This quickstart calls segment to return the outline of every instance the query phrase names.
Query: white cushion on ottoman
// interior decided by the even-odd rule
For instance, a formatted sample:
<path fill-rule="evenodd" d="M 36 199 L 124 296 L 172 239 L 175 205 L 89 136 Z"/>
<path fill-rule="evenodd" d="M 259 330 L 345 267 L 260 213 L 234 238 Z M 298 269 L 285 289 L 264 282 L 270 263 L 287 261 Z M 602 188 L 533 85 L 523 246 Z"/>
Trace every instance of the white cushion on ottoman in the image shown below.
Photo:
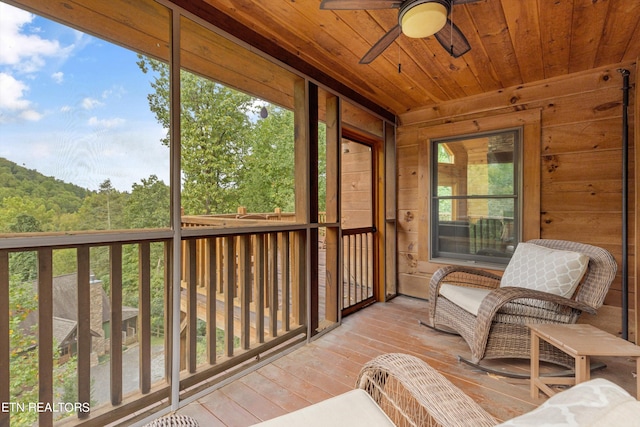
<path fill-rule="evenodd" d="M 356 389 L 270 420 L 265 421 L 255 425 L 262 427 L 296 426 L 313 427 L 394 427 L 393 423 L 365 390 Z"/>
<path fill-rule="evenodd" d="M 619 386 L 605 379 L 595 379 L 579 384 L 569 389 L 554 395 L 539 407 L 534 410 L 498 425 L 502 427 L 545 426 L 561 426 L 565 427 L 580 426 L 602 426 L 615 425 L 615 427 L 640 426 L 640 403 Z M 635 417 L 626 417 L 612 425 L 607 419 L 616 416 L 624 408 L 632 411 L 635 404 Z"/>

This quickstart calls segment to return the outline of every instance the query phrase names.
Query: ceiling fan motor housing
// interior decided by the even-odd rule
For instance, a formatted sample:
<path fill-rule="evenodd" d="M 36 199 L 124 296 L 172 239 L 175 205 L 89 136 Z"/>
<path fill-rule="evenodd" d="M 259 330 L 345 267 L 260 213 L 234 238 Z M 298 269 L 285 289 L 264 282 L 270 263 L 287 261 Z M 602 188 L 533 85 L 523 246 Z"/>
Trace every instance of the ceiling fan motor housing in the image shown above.
<path fill-rule="evenodd" d="M 423 38 L 431 36 L 443 28 L 447 21 L 447 18 L 451 9 L 451 0 L 408 0 L 400 8 L 398 21 L 403 33 L 407 36 L 413 38 Z"/>

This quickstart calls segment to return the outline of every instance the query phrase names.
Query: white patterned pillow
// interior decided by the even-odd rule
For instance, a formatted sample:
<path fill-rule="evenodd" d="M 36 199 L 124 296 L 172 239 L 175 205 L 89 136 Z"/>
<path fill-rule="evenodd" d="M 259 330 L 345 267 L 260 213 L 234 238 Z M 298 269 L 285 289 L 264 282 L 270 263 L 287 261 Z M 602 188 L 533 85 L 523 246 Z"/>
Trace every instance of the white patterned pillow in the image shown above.
<path fill-rule="evenodd" d="M 500 424 L 495 427 L 520 427 L 543 426 L 581 427 L 590 426 L 599 427 L 610 426 L 621 427 L 640 426 L 640 419 L 637 415 L 640 408 L 640 403 L 619 386 L 603 378 L 597 378 L 577 385 L 553 396 L 534 410 Z M 626 414 L 628 410 L 630 413 L 623 422 L 618 421 L 621 413 Z"/>
<path fill-rule="evenodd" d="M 589 256 L 576 252 L 553 249 L 529 243 L 519 243 L 502 277 L 500 287 L 508 286 L 528 288 L 558 295 L 569 298 L 572 296 L 587 268 L 589 260 Z"/>

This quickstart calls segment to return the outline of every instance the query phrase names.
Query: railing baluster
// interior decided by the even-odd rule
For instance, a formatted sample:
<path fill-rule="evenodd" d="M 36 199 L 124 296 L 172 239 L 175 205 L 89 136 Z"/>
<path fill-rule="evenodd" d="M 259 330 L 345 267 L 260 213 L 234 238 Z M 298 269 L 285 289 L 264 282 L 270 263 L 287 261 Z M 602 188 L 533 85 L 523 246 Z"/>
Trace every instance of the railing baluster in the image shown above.
<path fill-rule="evenodd" d="M 91 362 L 91 302 L 91 293 L 90 250 L 88 246 L 79 246 L 77 250 L 77 289 L 78 293 L 77 298 L 77 366 L 78 402 L 88 406 L 91 400 L 91 384 L 90 380 Z M 78 411 L 78 418 L 86 418 L 89 414 L 88 412 Z"/>
<path fill-rule="evenodd" d="M 348 262 L 347 273 L 347 299 L 346 306 L 351 306 L 351 267 L 353 259 L 352 254 L 351 248 L 352 244 L 351 239 L 352 241 L 352 236 L 347 236 L 347 258 Z"/>
<path fill-rule="evenodd" d="M 205 239 L 197 239 L 197 270 L 198 272 L 197 287 L 204 287 L 207 281 L 208 271 L 206 260 L 207 256 L 206 250 L 207 248 Z"/>
<path fill-rule="evenodd" d="M 265 279 L 264 244 L 264 234 L 258 234 L 255 236 L 254 257 L 254 303 L 256 323 L 256 339 L 258 343 L 264 343 L 264 309 L 265 305 L 264 298 Z"/>
<path fill-rule="evenodd" d="M 39 402 L 53 404 L 53 328 L 52 324 L 53 316 L 53 297 L 52 248 L 42 248 L 38 250 L 38 353 L 39 361 L 38 365 L 39 391 Z M 49 411 L 44 411 L 39 413 L 39 426 L 53 426 L 53 412 Z"/>
<path fill-rule="evenodd" d="M 356 281 L 356 285 L 360 295 L 359 298 L 356 298 L 356 302 L 360 302 L 364 300 L 364 293 L 363 268 L 363 234 L 358 234 L 356 238 L 357 251 L 356 260 L 358 264 L 357 270 L 358 278 Z"/>
<path fill-rule="evenodd" d="M 246 350 L 250 348 L 250 315 L 251 293 L 251 254 L 250 235 L 243 235 L 239 237 L 238 257 L 239 285 L 241 313 L 241 348 Z"/>
<path fill-rule="evenodd" d="M 292 284 L 294 285 L 292 292 L 292 306 L 294 322 L 299 325 L 305 324 L 307 319 L 306 300 L 306 294 L 307 280 L 306 271 L 307 267 L 306 260 L 306 233 L 302 231 L 298 231 L 294 233 L 293 248 L 293 270 Z"/>
<path fill-rule="evenodd" d="M 182 281 L 186 282 L 187 280 L 186 271 L 187 273 L 187 266 L 188 258 L 184 255 L 181 259 L 181 281 Z M 181 242 L 181 250 L 183 254 L 186 254 L 187 246 L 187 241 L 183 240 Z"/>
<path fill-rule="evenodd" d="M 224 285 L 223 270 L 224 257 L 222 245 L 223 245 L 223 239 L 216 239 L 216 245 L 217 251 L 216 249 L 217 263 L 218 268 L 216 271 L 216 282 L 218 286 L 217 292 L 223 294 Z"/>
<path fill-rule="evenodd" d="M 234 347 L 234 301 L 235 271 L 236 267 L 235 260 L 235 237 L 231 236 L 224 236 L 224 298 L 225 310 L 224 314 L 225 322 L 225 354 L 229 357 L 233 357 Z"/>
<path fill-rule="evenodd" d="M 208 362 L 211 366 L 216 363 L 217 354 L 217 350 L 216 346 L 217 342 L 216 323 L 217 301 L 217 271 L 218 267 L 217 246 L 217 238 L 206 238 L 207 245 L 208 259 L 209 280 L 207 284 L 207 308 L 206 312 L 207 332 L 207 350 Z"/>
<path fill-rule="evenodd" d="M 139 267 L 139 311 L 138 316 L 139 364 L 139 384 L 140 390 L 144 395 L 150 391 L 151 383 L 151 282 L 150 259 L 150 242 L 141 242 L 138 247 L 139 257 L 138 261 Z"/>
<path fill-rule="evenodd" d="M 119 405 L 122 401 L 122 322 L 122 244 L 117 243 L 110 245 L 110 271 L 111 305 L 111 330 L 110 351 L 111 395 L 111 401 L 112 405 Z"/>
<path fill-rule="evenodd" d="M 9 308 L 9 276 L 9 256 L 8 251 L 0 250 L 0 402 L 10 402 L 10 340 L 9 333 L 10 329 Z M 0 411 L 0 426 L 9 426 L 10 413 L 7 411 Z"/>
<path fill-rule="evenodd" d="M 282 232 L 281 237 L 280 251 L 282 286 L 282 311 L 283 331 L 290 331 L 290 289 L 291 285 L 290 280 L 290 245 L 289 232 Z"/>
<path fill-rule="evenodd" d="M 365 299 L 371 297 L 372 285 L 370 280 L 369 269 L 369 239 L 372 233 L 366 233 L 364 236 L 364 247 L 363 252 L 364 272 L 363 276 L 365 283 L 366 294 Z"/>
<path fill-rule="evenodd" d="M 269 319 L 269 332 L 272 338 L 278 336 L 278 291 L 277 268 L 277 260 L 278 256 L 277 247 L 277 233 L 268 233 L 268 283 Z"/>
<path fill-rule="evenodd" d="M 164 242 L 164 264 L 165 268 L 164 281 L 164 332 L 164 363 L 165 367 L 164 371 L 166 384 L 170 384 L 171 380 L 172 364 L 173 355 L 171 349 L 175 342 L 179 345 L 180 337 L 173 337 L 172 319 L 173 303 L 173 269 L 171 260 L 173 259 L 173 246 L 171 241 Z"/>
<path fill-rule="evenodd" d="M 197 345 L 197 243 L 196 239 L 189 239 L 187 245 L 187 263 L 188 267 L 187 280 L 187 302 L 186 306 L 187 330 L 187 341 L 186 345 L 187 355 L 187 368 L 189 373 L 195 373 L 197 366 L 197 353 L 196 349 Z"/>

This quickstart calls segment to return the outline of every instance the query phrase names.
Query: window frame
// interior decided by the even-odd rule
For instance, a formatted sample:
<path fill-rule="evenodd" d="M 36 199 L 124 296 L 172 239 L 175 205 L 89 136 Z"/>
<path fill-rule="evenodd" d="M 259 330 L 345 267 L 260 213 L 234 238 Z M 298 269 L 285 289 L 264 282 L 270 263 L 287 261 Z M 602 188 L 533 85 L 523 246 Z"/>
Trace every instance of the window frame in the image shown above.
<path fill-rule="evenodd" d="M 506 266 L 511 257 L 507 255 L 503 257 L 446 251 L 439 249 L 439 227 L 440 223 L 439 212 L 439 205 L 441 200 L 452 200 L 452 206 L 456 205 L 455 200 L 490 200 L 509 199 L 513 200 L 514 211 L 513 216 L 514 232 L 513 230 L 514 242 L 509 242 L 506 253 L 513 250 L 522 239 L 523 221 L 523 202 L 524 176 L 523 172 L 524 166 L 523 159 L 525 132 L 523 126 L 517 126 L 463 134 L 459 134 L 434 138 L 429 141 L 429 168 L 430 172 L 429 187 L 430 191 L 429 210 L 429 260 L 434 262 L 473 263 L 479 263 L 489 265 Z M 438 196 L 438 189 L 439 185 L 438 178 L 438 150 L 440 144 L 480 138 L 512 132 L 515 136 L 513 152 L 513 194 L 507 195 L 492 195 L 488 194 L 476 195 L 462 195 Z M 459 182 L 451 182 L 453 187 L 459 186 Z M 452 215 L 456 209 L 452 208 Z"/>

